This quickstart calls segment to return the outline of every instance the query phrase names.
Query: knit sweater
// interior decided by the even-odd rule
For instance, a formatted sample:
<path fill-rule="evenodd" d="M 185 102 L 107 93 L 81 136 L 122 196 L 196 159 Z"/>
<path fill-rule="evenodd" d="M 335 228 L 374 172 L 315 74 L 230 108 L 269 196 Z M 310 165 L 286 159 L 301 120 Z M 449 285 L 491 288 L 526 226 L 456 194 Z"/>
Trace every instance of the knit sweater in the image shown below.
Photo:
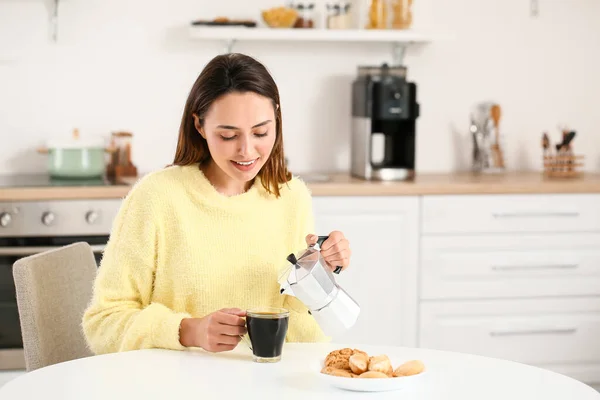
<path fill-rule="evenodd" d="M 243 310 L 260 306 L 283 307 L 291 311 L 286 341 L 305 342 L 327 340 L 306 307 L 296 298 L 279 293 L 278 277 L 287 265 L 286 256 L 306 247 L 305 236 L 314 231 L 310 191 L 300 179 L 294 178 L 282 186 L 280 198 L 266 192 L 258 176 L 251 188 L 243 194 L 228 197 L 217 191 L 196 164 L 191 166 L 172 166 L 145 176 L 134 185 L 126 197 L 114 221 L 112 231 L 101 261 L 91 301 L 83 316 L 82 327 L 90 348 L 96 354 L 147 348 L 184 349 L 179 340 L 179 329 L 182 318 L 205 316 L 220 309 L 235 307 Z"/>

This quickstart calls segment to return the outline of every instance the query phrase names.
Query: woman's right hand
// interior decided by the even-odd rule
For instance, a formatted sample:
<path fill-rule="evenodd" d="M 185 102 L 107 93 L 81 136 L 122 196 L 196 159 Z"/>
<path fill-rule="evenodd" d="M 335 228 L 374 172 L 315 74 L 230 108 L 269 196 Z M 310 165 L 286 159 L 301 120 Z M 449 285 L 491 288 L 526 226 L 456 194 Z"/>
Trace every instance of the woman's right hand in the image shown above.
<path fill-rule="evenodd" d="M 237 346 L 241 339 L 241 335 L 246 334 L 245 321 L 242 317 L 246 315 L 245 311 L 235 308 L 225 308 L 210 314 L 202 318 L 185 318 L 181 321 L 180 328 L 180 343 L 186 347 L 200 347 L 209 352 L 219 352 L 232 350 Z"/>

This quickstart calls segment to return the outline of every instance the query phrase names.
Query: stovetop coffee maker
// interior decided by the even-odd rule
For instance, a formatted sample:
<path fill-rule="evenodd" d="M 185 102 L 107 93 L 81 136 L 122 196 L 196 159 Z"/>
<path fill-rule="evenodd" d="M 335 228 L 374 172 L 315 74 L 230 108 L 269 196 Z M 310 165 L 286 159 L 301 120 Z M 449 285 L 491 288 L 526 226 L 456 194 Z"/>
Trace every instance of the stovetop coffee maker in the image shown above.
<path fill-rule="evenodd" d="M 372 180 L 409 180 L 415 177 L 416 123 L 420 110 L 417 101 L 417 85 L 406 80 L 406 66 L 359 66 L 358 75 L 352 86 L 351 174 L 360 178 Z"/>
<path fill-rule="evenodd" d="M 360 312 L 360 307 L 336 282 L 334 274 L 327 265 L 320 252 L 320 246 L 329 236 L 319 236 L 316 244 L 300 252 L 296 255 L 292 253 L 286 258 L 291 265 L 286 270 L 279 280 L 281 294 L 293 296 L 302 302 L 313 316 L 325 335 L 332 336 L 347 330 L 354 325 Z"/>

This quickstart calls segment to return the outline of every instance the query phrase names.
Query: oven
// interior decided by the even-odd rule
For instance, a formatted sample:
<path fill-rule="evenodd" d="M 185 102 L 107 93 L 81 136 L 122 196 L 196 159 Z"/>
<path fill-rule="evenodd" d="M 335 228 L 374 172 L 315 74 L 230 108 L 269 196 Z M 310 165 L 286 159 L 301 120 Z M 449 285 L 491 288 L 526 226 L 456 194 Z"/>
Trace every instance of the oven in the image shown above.
<path fill-rule="evenodd" d="M 89 200 L 64 200 L 0 202 L 0 370 L 16 370 L 25 368 L 21 331 L 12 268 L 13 264 L 20 258 L 81 241 L 90 243 L 99 266 L 103 250 L 107 242 L 112 224 L 121 204 L 121 199 L 91 199 Z"/>

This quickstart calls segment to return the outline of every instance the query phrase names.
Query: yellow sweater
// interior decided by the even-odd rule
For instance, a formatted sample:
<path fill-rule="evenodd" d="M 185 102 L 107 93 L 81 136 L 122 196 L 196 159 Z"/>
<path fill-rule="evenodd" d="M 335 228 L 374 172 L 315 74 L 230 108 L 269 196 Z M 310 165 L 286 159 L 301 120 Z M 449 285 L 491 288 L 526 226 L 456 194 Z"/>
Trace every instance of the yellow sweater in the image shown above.
<path fill-rule="evenodd" d="M 278 279 L 289 253 L 306 248 L 305 236 L 313 231 L 313 219 L 310 193 L 304 183 L 296 177 L 282 187 L 280 199 L 267 193 L 259 180 L 245 193 L 230 197 L 220 194 L 210 183 L 195 164 L 185 167 L 174 166 L 147 175 L 134 186 L 125 199 L 117 216 L 96 278 L 93 298 L 83 317 L 82 326 L 91 350 L 97 354 L 146 348 L 184 349 L 179 340 L 179 328 L 182 318 L 201 317 L 223 308 L 234 307 L 245 309 L 262 306 L 284 307 L 291 311 L 287 341 L 322 341 L 327 339 L 302 303 L 292 297 L 279 294 Z"/>

